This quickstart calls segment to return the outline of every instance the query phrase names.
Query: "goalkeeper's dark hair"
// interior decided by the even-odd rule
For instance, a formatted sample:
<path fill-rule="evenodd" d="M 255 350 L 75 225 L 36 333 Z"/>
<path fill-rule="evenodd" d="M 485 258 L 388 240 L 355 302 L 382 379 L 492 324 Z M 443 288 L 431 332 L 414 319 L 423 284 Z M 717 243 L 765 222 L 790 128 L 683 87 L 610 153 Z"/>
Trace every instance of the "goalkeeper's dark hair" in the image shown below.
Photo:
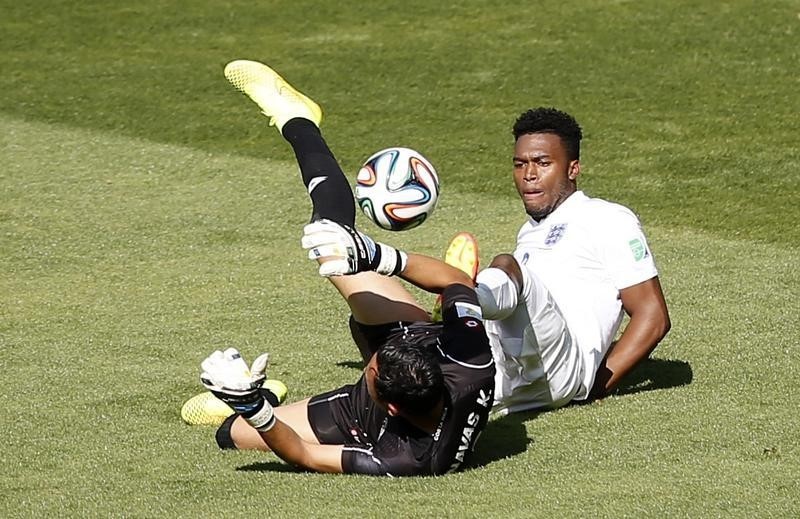
<path fill-rule="evenodd" d="M 389 337 L 387 341 L 377 352 L 378 375 L 375 380 L 376 395 L 384 402 L 393 404 L 407 414 L 420 416 L 432 410 L 444 394 L 444 379 L 439 361 L 440 357 L 437 347 L 441 327 L 432 326 L 423 328 L 406 328 L 400 332 Z"/>
<path fill-rule="evenodd" d="M 559 136 L 567 152 L 569 160 L 580 160 L 580 142 L 583 136 L 581 128 L 575 119 L 570 115 L 554 108 L 540 107 L 525 112 L 520 115 L 513 126 L 513 133 L 515 140 L 523 135 L 539 133 L 551 133 Z"/>

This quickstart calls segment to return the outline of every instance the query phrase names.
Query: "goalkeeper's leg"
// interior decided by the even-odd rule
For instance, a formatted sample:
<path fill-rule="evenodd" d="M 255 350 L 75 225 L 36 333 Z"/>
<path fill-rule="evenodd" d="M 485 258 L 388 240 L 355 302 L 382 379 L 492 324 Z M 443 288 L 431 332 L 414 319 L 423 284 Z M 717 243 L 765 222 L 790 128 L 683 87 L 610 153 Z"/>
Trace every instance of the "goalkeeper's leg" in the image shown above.
<path fill-rule="evenodd" d="M 303 182 L 310 196 L 313 208 L 312 221 L 324 218 L 353 227 L 355 220 L 355 206 L 352 189 L 342 170 L 314 122 L 303 118 L 290 119 L 283 127 L 282 134 L 292 147 L 299 165 Z"/>
<path fill-rule="evenodd" d="M 312 220 L 324 218 L 354 227 L 355 207 L 352 190 L 348 181 L 322 136 L 320 130 L 313 122 L 306 119 L 297 118 L 289 121 L 283 126 L 283 134 L 294 150 L 301 172 L 302 179 L 309 192 L 313 207 Z M 348 303 L 355 319 L 364 324 L 379 324 L 401 320 L 406 321 L 429 320 L 429 315 L 399 281 L 373 272 L 364 272 L 353 276 L 336 276 L 328 278 Z"/>
<path fill-rule="evenodd" d="M 312 221 L 324 218 L 353 227 L 355 220 L 355 202 L 350 184 L 323 138 L 318 127 L 322 117 L 321 108 L 312 100 L 294 88 L 273 70 L 264 64 L 243 60 L 237 60 L 226 65 L 225 75 L 233 85 L 251 98 L 278 128 L 283 136 L 293 148 L 301 173 L 302 179 L 312 201 Z M 378 324 L 400 320 L 429 320 L 428 314 L 396 279 L 367 272 L 353 276 L 341 276 L 329 278 L 348 303 L 355 318 L 365 324 Z"/>
<path fill-rule="evenodd" d="M 296 89 L 274 70 L 262 63 L 249 60 L 235 60 L 225 65 L 224 74 L 231 84 L 250 98 L 270 120 L 293 147 L 301 170 L 303 181 L 312 199 L 314 211 L 312 220 L 325 218 L 353 227 L 355 216 L 353 195 L 349 184 L 330 150 L 320 134 L 319 125 L 322 119 L 322 109 L 316 102 Z"/>
<path fill-rule="evenodd" d="M 232 449 L 270 451 L 270 449 L 257 430 L 248 424 L 241 416 L 232 415 L 220 425 L 215 435 L 218 446 L 222 449 Z M 319 442 L 309 422 L 308 415 L 308 398 L 288 405 L 279 407 L 274 409 L 275 416 L 294 431 L 306 442 L 318 444 Z"/>

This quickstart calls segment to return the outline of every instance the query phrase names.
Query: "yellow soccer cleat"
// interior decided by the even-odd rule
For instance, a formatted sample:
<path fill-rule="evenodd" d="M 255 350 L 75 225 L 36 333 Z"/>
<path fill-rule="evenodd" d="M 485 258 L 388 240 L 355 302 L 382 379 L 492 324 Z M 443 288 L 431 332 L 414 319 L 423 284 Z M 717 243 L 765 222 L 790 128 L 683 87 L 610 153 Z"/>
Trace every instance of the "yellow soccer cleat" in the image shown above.
<path fill-rule="evenodd" d="M 215 396 L 210 392 L 203 392 L 191 398 L 185 402 L 181 409 L 181 417 L 186 424 L 193 425 L 219 425 L 234 412 L 229 406 Z"/>
<path fill-rule="evenodd" d="M 286 398 L 288 393 L 288 389 L 286 385 L 282 382 L 278 380 L 274 379 L 267 379 L 262 386 L 262 388 L 267 390 L 274 394 L 277 398 L 279 403 L 283 403 Z"/>
<path fill-rule="evenodd" d="M 445 253 L 444 262 L 457 268 L 468 275 L 474 281 L 477 275 L 479 266 L 479 254 L 477 241 L 472 234 L 465 232 L 461 232 L 452 239 Z M 431 315 L 434 322 L 442 321 L 441 308 L 442 299 L 440 294 L 436 300 Z"/>
<path fill-rule="evenodd" d="M 270 118 L 270 125 L 275 125 L 280 132 L 286 122 L 294 118 L 303 118 L 311 121 L 319 127 L 322 117 L 322 110 L 317 103 L 295 89 L 279 75 L 269 67 L 261 63 L 247 60 L 236 60 L 227 64 L 224 69 L 225 76 L 231 84 L 244 93 L 260 107 L 263 114 Z"/>
<path fill-rule="evenodd" d="M 219 425 L 235 412 L 229 406 L 215 396 L 210 392 L 206 391 L 191 398 L 185 402 L 181 409 L 181 417 L 186 424 L 193 425 Z M 288 392 L 288 388 L 283 382 L 273 379 L 265 381 L 262 388 L 271 392 L 277 397 L 279 403 L 285 402 Z"/>

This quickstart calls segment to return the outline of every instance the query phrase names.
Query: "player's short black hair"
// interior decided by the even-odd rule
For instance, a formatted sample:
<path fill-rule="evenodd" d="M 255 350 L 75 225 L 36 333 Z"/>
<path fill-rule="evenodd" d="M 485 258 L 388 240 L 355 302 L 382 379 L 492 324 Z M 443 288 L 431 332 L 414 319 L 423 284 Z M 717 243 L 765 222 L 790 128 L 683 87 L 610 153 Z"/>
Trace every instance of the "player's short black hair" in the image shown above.
<path fill-rule="evenodd" d="M 559 136 L 568 154 L 569 160 L 578 160 L 580 156 L 580 142 L 583 136 L 581 128 L 573 116 L 557 109 L 545 107 L 540 107 L 528 110 L 518 117 L 513 126 L 513 134 L 516 141 L 521 135 L 540 133 L 551 133 Z"/>
<path fill-rule="evenodd" d="M 391 403 L 410 415 L 422 415 L 434 408 L 444 393 L 444 379 L 439 361 L 439 356 L 436 346 L 438 342 L 438 334 L 435 327 L 430 329 L 406 329 L 389 337 L 386 342 L 377 352 L 378 375 L 375 380 L 375 387 L 378 398 L 387 403 Z"/>

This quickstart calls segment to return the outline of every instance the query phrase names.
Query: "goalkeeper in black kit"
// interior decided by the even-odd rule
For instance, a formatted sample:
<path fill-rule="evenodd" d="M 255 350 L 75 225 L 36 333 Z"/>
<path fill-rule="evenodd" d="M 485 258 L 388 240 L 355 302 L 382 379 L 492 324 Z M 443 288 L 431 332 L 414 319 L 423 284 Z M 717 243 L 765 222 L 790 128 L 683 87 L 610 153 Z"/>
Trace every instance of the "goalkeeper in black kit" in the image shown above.
<path fill-rule="evenodd" d="M 241 60 L 228 63 L 224 73 L 231 83 L 255 101 L 293 148 L 313 205 L 312 222 L 305 227 L 302 242 L 310 257 L 319 263 L 319 273 L 330 280 L 351 308 L 350 329 L 366 366 L 358 382 L 288 405 L 273 408 L 262 389 L 267 365 L 267 355 L 260 355 L 249 367 L 236 349 L 215 352 L 202 362 L 201 380 L 205 387 L 236 411 L 219 426 L 216 437 L 221 448 L 270 450 L 289 463 L 314 471 L 394 476 L 437 475 L 461 469 L 486 424 L 492 406 L 495 368 L 472 280 L 465 270 L 426 256 L 404 252 L 373 240 L 355 228 L 355 207 L 350 186 L 319 131 L 322 112 L 316 103 L 296 90 L 271 69 L 260 63 Z M 399 281 L 398 277 L 430 292 L 442 294 L 442 323 L 432 323 L 430 315 Z M 476 255 L 466 260 L 478 263 Z"/>

